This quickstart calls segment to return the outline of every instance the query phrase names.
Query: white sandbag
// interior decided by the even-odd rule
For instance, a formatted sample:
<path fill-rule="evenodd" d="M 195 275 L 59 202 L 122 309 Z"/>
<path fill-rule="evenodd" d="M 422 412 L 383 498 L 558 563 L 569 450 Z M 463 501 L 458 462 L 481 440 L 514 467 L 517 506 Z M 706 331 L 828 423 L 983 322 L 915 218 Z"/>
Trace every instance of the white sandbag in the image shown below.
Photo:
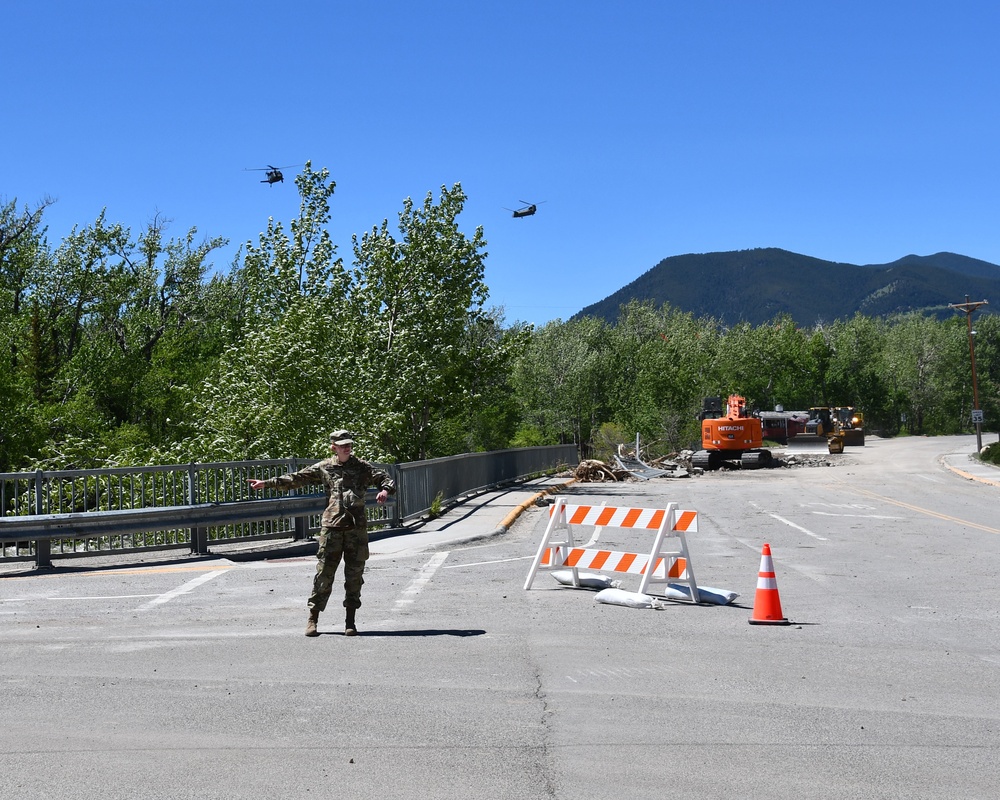
<path fill-rule="evenodd" d="M 594 598 L 597 603 L 620 605 L 632 608 L 659 609 L 665 607 L 662 602 L 648 595 L 636 592 L 631 592 L 616 588 L 607 588 L 597 593 Z"/>
<path fill-rule="evenodd" d="M 618 588 L 621 584 L 621 580 L 613 580 L 609 577 L 596 573 L 578 572 L 579 586 L 583 588 L 595 589 Z M 573 577 L 573 573 L 571 569 L 561 570 L 551 572 L 552 577 L 560 584 L 566 586 L 574 586 Z"/>
<path fill-rule="evenodd" d="M 699 602 L 711 604 L 726 605 L 730 603 L 740 595 L 736 592 L 705 586 L 698 584 Z M 671 599 L 690 600 L 690 588 L 685 584 L 668 584 L 663 595 Z"/>

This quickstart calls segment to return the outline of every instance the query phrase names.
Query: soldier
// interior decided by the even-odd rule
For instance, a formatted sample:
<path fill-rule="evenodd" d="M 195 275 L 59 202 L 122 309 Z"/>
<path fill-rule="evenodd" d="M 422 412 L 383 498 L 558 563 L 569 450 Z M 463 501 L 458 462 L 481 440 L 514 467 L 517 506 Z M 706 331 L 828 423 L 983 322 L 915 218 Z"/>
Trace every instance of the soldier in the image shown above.
<path fill-rule="evenodd" d="M 263 480 L 249 479 L 250 488 L 256 490 L 271 488 L 285 491 L 311 484 L 323 484 L 327 497 L 327 506 L 322 516 L 317 555 L 318 561 L 312 592 L 308 601 L 309 615 L 305 636 L 318 636 L 317 624 L 320 612 L 324 611 L 331 593 L 335 574 L 342 557 L 344 562 L 345 599 L 343 604 L 346 610 L 345 636 L 357 635 L 356 611 L 361 605 L 361 589 L 364 582 L 363 574 L 369 553 L 365 507 L 365 493 L 369 486 L 379 487 L 377 502 L 384 503 L 389 495 L 395 493 L 395 485 L 387 473 L 352 455 L 353 435 L 344 429 L 331 433 L 331 448 L 336 455 L 299 471 Z"/>

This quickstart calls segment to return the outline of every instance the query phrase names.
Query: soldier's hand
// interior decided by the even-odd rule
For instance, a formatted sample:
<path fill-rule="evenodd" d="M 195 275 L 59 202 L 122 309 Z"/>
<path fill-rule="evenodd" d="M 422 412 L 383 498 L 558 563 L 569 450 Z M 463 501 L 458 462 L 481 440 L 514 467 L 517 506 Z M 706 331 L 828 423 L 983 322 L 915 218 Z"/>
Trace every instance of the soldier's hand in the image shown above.
<path fill-rule="evenodd" d="M 248 484 L 252 490 L 260 490 L 264 488 L 264 481 L 259 479 L 248 479 Z"/>
<path fill-rule="evenodd" d="M 378 504 L 384 504 L 388 498 L 388 494 L 387 490 L 382 489 L 376 496 L 376 500 Z"/>

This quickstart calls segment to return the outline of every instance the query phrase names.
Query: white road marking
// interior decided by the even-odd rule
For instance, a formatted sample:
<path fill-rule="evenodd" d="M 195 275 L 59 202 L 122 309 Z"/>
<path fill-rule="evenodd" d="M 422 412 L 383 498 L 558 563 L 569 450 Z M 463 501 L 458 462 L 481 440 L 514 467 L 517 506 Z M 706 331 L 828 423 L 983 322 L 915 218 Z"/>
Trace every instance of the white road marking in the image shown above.
<path fill-rule="evenodd" d="M 766 512 L 770 516 L 775 519 L 810 536 L 819 540 L 826 541 L 828 537 L 823 537 L 818 535 L 801 526 L 774 513 Z"/>
<path fill-rule="evenodd" d="M 843 517 L 850 517 L 870 519 L 889 520 L 901 520 L 905 518 L 893 516 L 868 514 L 847 514 L 827 512 L 817 511 L 811 511 L 810 513 L 817 515 Z"/>
<path fill-rule="evenodd" d="M 448 565 L 442 568 L 447 569 L 472 567 L 486 565 L 491 565 L 501 563 L 506 563 L 521 560 L 530 560 L 534 558 L 533 554 L 528 556 L 515 557 L 486 561 Z"/>
<path fill-rule="evenodd" d="M 856 510 L 874 511 L 875 507 L 866 504 L 850 503 L 807 502 L 799 504 L 804 508 L 810 508 L 814 506 L 829 508 L 834 508 Z"/>
<path fill-rule="evenodd" d="M 778 521 L 802 532 L 809 536 L 822 541 L 826 541 L 828 538 L 820 536 L 797 524 L 774 513 L 763 511 L 769 516 Z M 759 510 L 764 511 L 756 502 L 750 502 L 751 506 Z"/>
<path fill-rule="evenodd" d="M 412 603 L 420 592 L 430 581 L 436 571 L 448 557 L 450 551 L 445 551 L 434 555 L 424 566 L 418 575 L 402 593 L 400 598 L 395 602 L 395 609 L 398 610 Z"/>
<path fill-rule="evenodd" d="M 168 602 L 183 594 L 189 593 L 199 586 L 229 571 L 224 569 L 222 570 L 217 570 L 203 574 L 168 592 L 158 596 L 154 599 L 140 607 L 140 610 L 145 610 Z"/>
<path fill-rule="evenodd" d="M 135 595 L 122 595 L 100 596 L 56 596 L 44 598 L 44 599 L 54 601 L 106 600 L 129 599 L 156 597 L 159 595 L 151 594 L 139 594 Z"/>

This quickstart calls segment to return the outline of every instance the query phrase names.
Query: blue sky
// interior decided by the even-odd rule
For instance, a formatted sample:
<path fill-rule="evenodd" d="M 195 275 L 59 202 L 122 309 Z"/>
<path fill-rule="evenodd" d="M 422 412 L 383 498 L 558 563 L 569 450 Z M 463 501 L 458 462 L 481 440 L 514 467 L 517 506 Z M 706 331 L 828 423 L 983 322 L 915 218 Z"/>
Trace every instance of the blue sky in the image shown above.
<path fill-rule="evenodd" d="M 47 195 L 58 200 L 45 214 L 51 244 L 101 213 L 138 233 L 157 213 L 171 221 L 167 236 L 225 236 L 231 243 L 214 261 L 224 271 L 240 243 L 257 238 L 270 216 L 287 224 L 299 210 L 293 181 L 269 186 L 244 168 L 304 163 L 328 168 L 337 184 L 330 229 L 340 256 L 351 261 L 350 236 L 397 217 L 406 196 L 419 200 L 459 181 L 469 198 L 459 224 L 468 233 L 481 224 L 488 242 L 487 275 L 491 304 L 505 307 L 507 322 L 563 320 L 628 283 L 670 255 L 774 246 L 833 261 L 867 264 L 948 250 L 999 264 L 1000 74 L 995 57 L 1000 5 L 990 2 L 634 2 L 539 0 L 532 2 L 245 2 L 76 2 L 4 2 L 4 99 L 0 107 L 0 199 L 33 205 Z M 532 218 L 512 219 L 508 211 L 522 201 L 543 203 Z"/>

